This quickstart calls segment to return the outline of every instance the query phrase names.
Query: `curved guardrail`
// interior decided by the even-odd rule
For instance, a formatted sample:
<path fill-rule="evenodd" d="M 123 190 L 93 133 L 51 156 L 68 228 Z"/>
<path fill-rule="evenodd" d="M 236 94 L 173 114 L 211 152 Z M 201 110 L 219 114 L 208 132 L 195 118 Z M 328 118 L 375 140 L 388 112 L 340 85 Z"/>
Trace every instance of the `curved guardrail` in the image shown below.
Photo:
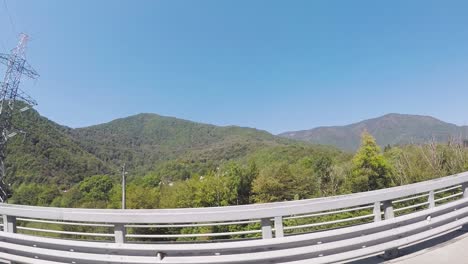
<path fill-rule="evenodd" d="M 0 235 L 0 258 L 19 263 L 97 263 L 283 263 L 332 263 L 356 259 L 385 252 L 388 257 L 396 256 L 399 248 L 441 235 L 459 228 L 468 222 L 468 172 L 420 183 L 368 192 L 324 198 L 263 204 L 209 208 L 139 210 L 118 210 L 51 208 L 1 204 L 0 213 L 3 217 Z"/>

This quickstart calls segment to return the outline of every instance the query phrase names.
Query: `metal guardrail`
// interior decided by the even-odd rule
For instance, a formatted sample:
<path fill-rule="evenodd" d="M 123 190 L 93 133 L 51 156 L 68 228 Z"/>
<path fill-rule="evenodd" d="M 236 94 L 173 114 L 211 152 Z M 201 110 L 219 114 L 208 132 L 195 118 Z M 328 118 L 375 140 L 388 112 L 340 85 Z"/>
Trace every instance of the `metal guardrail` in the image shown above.
<path fill-rule="evenodd" d="M 468 222 L 468 172 L 420 183 L 368 192 L 324 198 L 263 204 L 207 208 L 141 210 L 124 210 L 52 208 L 2 204 L 0 210 L 3 220 L 0 235 L 0 258 L 18 263 L 97 263 L 283 263 L 330 263 L 356 259 L 385 252 L 388 257 L 396 255 L 399 248 L 441 235 L 459 228 Z"/>

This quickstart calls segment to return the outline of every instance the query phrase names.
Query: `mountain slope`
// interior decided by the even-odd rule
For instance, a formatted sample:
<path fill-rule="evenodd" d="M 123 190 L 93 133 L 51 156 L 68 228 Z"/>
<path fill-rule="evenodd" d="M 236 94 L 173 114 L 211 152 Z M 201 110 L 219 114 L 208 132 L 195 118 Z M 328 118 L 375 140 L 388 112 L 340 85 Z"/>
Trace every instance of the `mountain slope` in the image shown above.
<path fill-rule="evenodd" d="M 400 144 L 425 142 L 430 140 L 445 141 L 451 137 L 458 138 L 468 136 L 468 128 L 454 125 L 426 116 L 391 114 L 345 126 L 323 127 L 310 130 L 284 133 L 280 138 L 262 130 L 232 126 L 222 127 L 152 114 L 141 114 L 119 119 L 103 124 L 83 128 L 73 129 L 62 126 L 42 117 L 34 111 L 24 113 L 17 121 L 20 129 L 28 132 L 27 137 L 19 136 L 12 139 L 9 144 L 7 161 L 8 179 L 10 183 L 32 182 L 60 184 L 70 186 L 88 176 L 99 174 L 118 174 L 119 168 L 125 161 L 133 176 L 142 176 L 158 168 L 161 173 L 168 174 L 182 165 L 185 169 L 197 171 L 215 168 L 219 165 L 231 160 L 242 160 L 260 153 L 265 157 L 277 155 L 287 155 L 288 151 L 303 151 L 309 155 L 315 151 L 322 153 L 336 153 L 334 148 L 315 146 L 298 140 L 324 145 L 332 145 L 347 150 L 354 150 L 358 148 L 362 131 L 367 130 L 376 137 L 378 143 L 382 146 Z"/>
<path fill-rule="evenodd" d="M 134 116 L 118 119 L 104 124 L 71 130 L 70 133 L 77 143 L 86 150 L 105 162 L 118 166 L 125 162 L 138 173 L 143 173 L 153 168 L 157 164 L 164 161 L 181 158 L 197 161 L 219 162 L 237 158 L 263 147 L 292 144 L 290 140 L 277 137 L 266 132 L 250 128 L 245 128 L 232 126 L 224 127 L 198 123 L 154 114 L 139 114 Z"/>
<path fill-rule="evenodd" d="M 83 179 L 84 177 L 102 173 L 108 173 L 113 171 L 111 167 L 82 148 L 72 139 L 68 132 L 68 128 L 59 125 L 39 115 L 39 113 L 33 110 L 29 110 L 20 116 L 16 116 L 14 120 L 18 128 L 26 132 L 25 136 L 20 134 L 12 138 L 9 142 L 7 148 L 7 158 L 6 162 L 7 172 L 7 182 L 17 184 L 24 182 L 46 183 L 50 183 L 69 186 Z"/>
<path fill-rule="evenodd" d="M 468 127 L 463 127 L 441 121 L 435 118 L 428 116 L 413 115 L 393 114 L 389 114 L 384 116 L 344 126 L 320 127 L 309 130 L 282 133 L 280 136 L 287 138 L 305 141 L 319 144 L 332 145 L 345 150 L 356 150 L 359 146 L 361 132 L 366 130 L 373 135 L 380 146 L 414 143 L 420 143 L 429 141 L 433 139 L 438 142 L 442 142 L 446 141 L 450 138 L 463 139 L 468 136 Z"/>
<path fill-rule="evenodd" d="M 140 176 L 155 172 L 155 167 L 162 174 L 187 174 L 176 170 L 181 166 L 194 173 L 212 170 L 227 161 L 244 159 L 262 150 L 275 147 L 286 148 L 301 146 L 311 151 L 323 152 L 338 151 L 327 147 L 322 148 L 275 136 L 267 132 L 255 129 L 232 126 L 223 127 L 156 115 L 157 114 L 141 114 L 119 119 L 103 124 L 83 128 L 73 129 L 52 122 L 35 111 L 31 111 L 18 116 L 15 122 L 21 130 L 28 131 L 26 136 L 17 136 L 9 140 L 7 160 L 7 182 L 15 185 L 25 183 L 57 184 L 69 187 L 89 176 L 100 174 L 118 175 L 120 166 L 125 162 L 132 176 Z"/>

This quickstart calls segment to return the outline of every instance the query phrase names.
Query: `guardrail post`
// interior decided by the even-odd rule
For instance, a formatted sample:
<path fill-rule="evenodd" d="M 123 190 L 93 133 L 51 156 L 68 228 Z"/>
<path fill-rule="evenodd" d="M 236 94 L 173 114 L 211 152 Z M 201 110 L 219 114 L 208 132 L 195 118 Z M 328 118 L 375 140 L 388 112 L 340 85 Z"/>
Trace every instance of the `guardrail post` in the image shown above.
<path fill-rule="evenodd" d="M 392 201 L 384 201 L 383 203 L 384 219 L 389 219 L 394 218 L 394 213 L 393 208 Z"/>
<path fill-rule="evenodd" d="M 463 195 L 462 197 L 466 199 L 467 197 L 468 199 L 468 182 L 462 183 L 462 189 Z M 468 231 L 468 225 L 463 225 L 461 229 L 461 231 L 466 231 L 464 232 Z"/>
<path fill-rule="evenodd" d="M 3 215 L 3 227 L 4 232 L 12 233 L 16 233 L 17 231 L 16 218 L 15 216 Z"/>
<path fill-rule="evenodd" d="M 462 186 L 463 198 L 467 198 L 468 196 L 468 182 L 466 182 L 462 184 Z"/>
<path fill-rule="evenodd" d="M 427 207 L 431 208 L 434 208 L 435 206 L 435 197 L 434 190 L 431 190 L 429 193 L 428 198 L 428 202 L 429 206 Z"/>
<path fill-rule="evenodd" d="M 374 222 L 377 222 L 382 220 L 382 219 L 381 202 L 380 201 L 376 202 L 375 201 L 373 210 L 374 218 Z"/>
<path fill-rule="evenodd" d="M 126 229 L 124 224 L 115 224 L 114 227 L 115 244 L 116 243 L 125 243 L 125 241 Z"/>
<path fill-rule="evenodd" d="M 280 237 L 284 237 L 283 222 L 283 220 L 282 216 L 278 216 L 274 218 L 275 233 L 275 237 L 278 238 Z"/>
<path fill-rule="evenodd" d="M 262 220 L 261 218 L 261 222 L 262 238 L 265 239 L 271 239 L 272 237 L 272 230 L 270 218 L 263 218 Z"/>
<path fill-rule="evenodd" d="M 384 219 L 386 220 L 394 218 L 394 214 L 392 201 L 390 200 L 386 201 L 383 202 Z M 391 259 L 395 258 L 399 256 L 399 253 L 398 248 L 391 248 L 393 249 L 386 250 L 384 253 L 383 258 L 386 259 Z"/>

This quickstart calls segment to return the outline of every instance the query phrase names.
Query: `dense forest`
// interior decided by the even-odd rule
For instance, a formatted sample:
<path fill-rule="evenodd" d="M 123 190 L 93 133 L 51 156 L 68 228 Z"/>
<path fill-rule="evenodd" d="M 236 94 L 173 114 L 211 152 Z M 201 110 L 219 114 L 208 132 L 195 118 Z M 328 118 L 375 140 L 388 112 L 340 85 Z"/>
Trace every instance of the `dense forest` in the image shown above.
<path fill-rule="evenodd" d="M 16 117 L 15 123 L 27 134 L 18 136 L 9 141 L 7 165 L 8 169 L 8 182 L 15 186 L 22 183 L 51 184 L 58 185 L 62 189 L 67 189 L 89 176 L 101 174 L 111 175 L 118 174 L 121 166 L 126 163 L 131 176 L 140 177 L 161 167 L 168 168 L 172 166 L 183 167 L 192 171 L 202 172 L 207 169 L 211 169 L 231 160 L 237 160 L 265 148 L 309 145 L 278 137 L 256 129 L 236 127 L 221 127 L 203 124 L 152 114 L 141 114 L 117 120 L 101 125 L 77 129 L 61 126 L 41 116 L 35 110 Z M 183 172 L 173 172 L 179 174 Z"/>
<path fill-rule="evenodd" d="M 8 202 L 21 204 L 64 207 L 119 208 L 121 199 L 120 168 L 125 163 L 128 169 L 127 208 L 168 208 L 220 206 L 304 199 L 365 191 L 412 183 L 457 173 L 468 169 L 468 149 L 458 142 L 451 141 L 447 143 L 433 142 L 417 144 L 387 146 L 382 150 L 373 136 L 364 129 L 361 138 L 360 148 L 354 152 L 346 152 L 331 146 L 318 145 L 275 136 L 267 132 L 254 129 L 230 126 L 222 127 L 151 114 L 141 114 L 86 128 L 73 129 L 56 124 L 33 110 L 15 117 L 15 121 L 26 134 L 15 137 L 8 143 L 7 180 L 14 194 Z"/>
<path fill-rule="evenodd" d="M 327 147 L 295 144 L 263 147 L 240 158 L 218 162 L 202 160 L 176 159 L 162 162 L 144 175 L 134 175 L 130 177 L 127 189 L 127 208 L 173 208 L 221 206 L 303 199 L 366 191 L 407 184 L 457 173 L 468 169 L 468 150 L 460 144 L 453 142 L 443 144 L 433 143 L 379 148 L 373 136 L 363 131 L 360 147 L 355 154 L 351 154 Z M 67 188 L 57 185 L 24 182 L 16 186 L 10 202 L 14 203 L 45 206 L 99 208 L 120 208 L 121 194 L 120 177 L 116 174 L 99 174 L 85 178 Z"/>

